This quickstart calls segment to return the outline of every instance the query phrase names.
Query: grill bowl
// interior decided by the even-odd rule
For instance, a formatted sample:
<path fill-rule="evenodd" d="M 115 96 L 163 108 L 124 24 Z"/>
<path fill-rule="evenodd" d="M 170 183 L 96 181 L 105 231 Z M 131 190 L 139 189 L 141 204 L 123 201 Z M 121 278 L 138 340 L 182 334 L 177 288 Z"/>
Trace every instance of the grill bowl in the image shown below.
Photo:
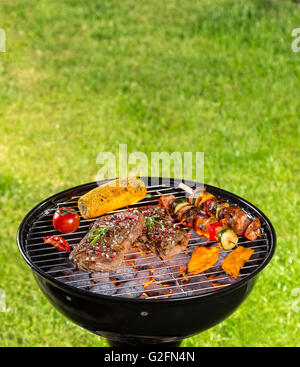
<path fill-rule="evenodd" d="M 17 241 L 20 252 L 32 270 L 39 286 L 45 295 L 56 308 L 67 317 L 80 326 L 96 334 L 106 337 L 112 346 L 139 345 L 179 345 L 182 339 L 205 330 L 227 318 L 245 299 L 253 287 L 261 270 L 266 266 L 273 256 L 276 245 L 276 236 L 274 228 L 266 216 L 252 204 L 234 194 L 206 184 L 207 191 L 240 206 L 251 215 L 259 218 L 262 224 L 264 239 L 263 245 L 266 249 L 248 274 L 244 274 L 242 279 L 228 286 L 199 295 L 176 298 L 150 299 L 131 299 L 119 296 L 109 296 L 97 294 L 83 289 L 73 287 L 58 280 L 46 272 L 36 263 L 28 250 L 28 246 L 32 229 L 59 204 L 75 196 L 80 196 L 86 192 L 98 186 L 99 182 L 94 182 L 72 188 L 52 196 L 42 202 L 30 211 L 23 220 L 18 230 Z M 170 192 L 179 186 L 180 180 L 173 179 L 155 178 L 155 186 L 148 186 L 152 191 L 164 189 Z M 195 188 L 198 184 L 193 181 L 184 181 L 188 186 Z M 142 178 L 146 184 L 150 178 Z"/>

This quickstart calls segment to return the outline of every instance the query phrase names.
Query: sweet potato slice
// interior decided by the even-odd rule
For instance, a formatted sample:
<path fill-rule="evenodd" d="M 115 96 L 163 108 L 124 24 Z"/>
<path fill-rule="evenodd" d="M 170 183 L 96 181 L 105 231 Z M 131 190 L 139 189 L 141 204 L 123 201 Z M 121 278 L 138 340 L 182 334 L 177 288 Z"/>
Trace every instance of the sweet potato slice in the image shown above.
<path fill-rule="evenodd" d="M 222 267 L 224 271 L 228 274 L 232 276 L 236 279 L 239 275 L 241 269 L 244 265 L 250 258 L 254 252 L 254 250 L 252 249 L 246 248 L 242 246 L 238 246 L 235 250 L 230 253 L 224 260 L 222 264 Z"/>
<path fill-rule="evenodd" d="M 198 274 L 208 269 L 214 265 L 217 262 L 219 254 L 220 248 L 216 246 L 217 247 L 196 247 L 194 250 L 190 260 L 188 264 L 188 273 L 192 275 Z"/>

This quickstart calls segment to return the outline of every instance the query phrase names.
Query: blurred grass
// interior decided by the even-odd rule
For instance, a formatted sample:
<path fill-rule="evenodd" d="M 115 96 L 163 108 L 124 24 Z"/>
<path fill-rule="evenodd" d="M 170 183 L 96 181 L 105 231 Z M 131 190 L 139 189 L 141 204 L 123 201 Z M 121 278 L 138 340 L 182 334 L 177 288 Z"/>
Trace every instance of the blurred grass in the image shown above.
<path fill-rule="evenodd" d="M 252 202 L 268 215 L 277 230 L 278 249 L 271 263 L 262 273 L 251 295 L 231 317 L 208 331 L 184 341 L 183 346 L 299 346 L 300 314 L 292 310 L 292 290 L 299 287 L 299 166 L 300 54 L 291 52 L 292 30 L 298 27 L 300 9 L 296 2 L 268 0 L 142 1 L 125 0 L 85 1 L 81 0 L 49 1 L 20 0 L 9 2 L 0 0 L 0 27 L 7 32 L 7 53 L 0 53 L 0 240 L 0 287 L 6 291 L 8 312 L 0 314 L 0 346 L 105 346 L 105 340 L 89 333 L 69 322 L 52 307 L 39 290 L 28 267 L 19 255 L 15 241 L 17 227 L 27 211 L 41 200 L 63 189 L 94 180 L 99 167 L 96 163 L 97 154 L 103 151 L 117 152 L 119 144 L 126 143 L 129 151 L 142 151 L 148 154 L 153 151 L 205 151 L 205 182 L 233 192 Z"/>

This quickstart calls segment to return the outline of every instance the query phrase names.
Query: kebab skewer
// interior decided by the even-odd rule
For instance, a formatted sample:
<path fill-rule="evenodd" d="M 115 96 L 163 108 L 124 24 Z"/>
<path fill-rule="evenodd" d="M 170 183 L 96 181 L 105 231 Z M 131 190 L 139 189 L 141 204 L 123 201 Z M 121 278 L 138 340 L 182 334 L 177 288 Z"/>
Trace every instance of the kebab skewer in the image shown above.
<path fill-rule="evenodd" d="M 232 228 L 237 234 L 237 235 L 246 237 L 248 240 L 253 241 L 261 235 L 261 226 L 260 222 L 258 218 L 252 219 L 248 216 L 246 212 L 236 205 L 232 205 L 227 202 L 223 200 L 218 198 L 212 194 L 205 191 L 201 188 L 195 190 L 189 199 L 190 202 L 208 215 L 213 215 L 214 216 L 225 225 Z M 186 185 L 182 184 L 180 186 L 184 189 Z"/>
<path fill-rule="evenodd" d="M 216 196 L 201 189 L 197 189 L 191 192 L 191 189 L 185 185 L 180 185 L 184 189 L 188 188 L 191 195 L 189 199 L 183 198 L 177 198 L 173 195 L 161 195 L 159 203 L 161 205 L 171 212 L 176 219 L 184 225 L 193 228 L 197 232 L 209 236 L 210 240 L 218 240 L 225 250 L 229 250 L 235 247 L 238 241 L 238 235 L 244 236 L 251 241 L 255 240 L 261 234 L 261 226 L 258 218 L 250 219 L 246 213 L 238 206 L 232 205 L 225 201 L 217 198 Z"/>

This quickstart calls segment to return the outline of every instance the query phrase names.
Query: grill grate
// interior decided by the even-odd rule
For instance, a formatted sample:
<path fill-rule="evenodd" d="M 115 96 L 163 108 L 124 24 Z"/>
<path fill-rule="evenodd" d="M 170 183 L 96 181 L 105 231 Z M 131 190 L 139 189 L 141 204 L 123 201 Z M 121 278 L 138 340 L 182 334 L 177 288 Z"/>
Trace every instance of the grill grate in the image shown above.
<path fill-rule="evenodd" d="M 73 196 L 71 191 L 58 199 L 50 202 L 48 207 L 44 209 L 28 228 L 25 244 L 25 252 L 31 263 L 44 273 L 68 285 L 87 291 L 102 275 L 95 276 L 90 273 L 76 272 L 66 253 L 59 250 L 50 245 L 45 245 L 42 239 L 46 236 L 61 234 L 55 230 L 52 224 L 52 217 L 55 210 L 60 207 L 65 206 L 71 207 L 78 211 L 77 204 L 77 199 L 92 188 L 88 187 L 79 191 Z M 178 276 L 178 269 L 173 272 L 172 258 L 165 258 L 159 268 L 168 270 L 168 277 L 162 280 L 153 280 L 152 273 L 158 268 L 154 266 L 150 268 L 150 283 L 155 284 L 157 293 L 162 291 L 161 295 L 148 296 L 146 288 L 143 294 L 144 299 L 158 299 L 182 295 L 186 296 L 195 294 L 194 287 L 201 288 L 201 293 L 216 291 L 220 288 L 230 286 L 234 280 L 215 266 L 205 272 L 206 279 L 199 279 L 199 275 L 188 275 L 184 272 Z M 271 250 L 264 220 L 262 220 L 262 237 L 252 242 L 247 240 L 243 237 L 239 237 L 239 244 L 255 250 L 254 254 L 242 269 L 239 278 L 233 282 L 244 280 L 263 265 Z M 149 255 L 137 249 L 129 253 L 133 257 L 137 256 L 139 261 L 139 268 L 134 275 L 123 280 L 118 280 L 118 293 L 111 295 L 115 297 L 130 296 L 126 282 L 134 281 L 138 278 L 147 280 L 149 276 L 142 274 L 147 263 Z M 157 204 L 158 191 L 164 194 L 172 194 L 179 198 L 187 196 L 181 188 L 161 184 L 153 186 L 147 186 L 147 192 L 151 195 L 138 203 L 128 207 L 131 208 Z M 215 246 L 216 242 L 212 241 L 191 231 L 191 235 L 187 249 L 176 257 L 176 266 L 184 266 L 184 262 L 196 246 Z M 76 232 L 62 235 L 70 243 L 71 248 L 83 238 L 87 232 L 89 225 L 96 219 L 86 220 L 81 218 L 80 225 Z M 60 272 L 54 268 L 59 266 L 68 268 L 69 275 L 56 275 Z M 132 258 L 123 260 L 122 265 L 132 264 Z M 111 280 L 100 281 L 102 285 L 110 284 Z M 166 284 L 170 293 L 166 295 L 163 291 L 167 289 Z M 217 275 L 216 285 L 212 286 L 212 284 Z M 257 216 L 257 212 L 252 214 L 250 209 L 250 214 Z M 185 285 L 188 280 L 189 288 Z"/>

